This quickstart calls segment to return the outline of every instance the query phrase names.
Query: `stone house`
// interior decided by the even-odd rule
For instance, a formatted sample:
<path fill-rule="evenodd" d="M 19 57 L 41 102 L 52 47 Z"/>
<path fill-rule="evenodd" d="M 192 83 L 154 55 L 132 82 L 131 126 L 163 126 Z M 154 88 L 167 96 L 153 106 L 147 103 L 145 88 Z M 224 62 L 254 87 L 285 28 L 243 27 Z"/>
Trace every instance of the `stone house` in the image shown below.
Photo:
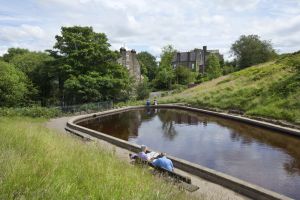
<path fill-rule="evenodd" d="M 219 52 L 219 50 L 207 50 L 207 46 L 203 46 L 203 49 L 197 49 L 197 48 L 191 51 L 187 52 L 178 52 L 173 56 L 172 63 L 173 68 L 175 68 L 179 66 L 185 66 L 196 72 L 203 73 L 205 72 L 205 68 L 208 56 L 210 55 L 208 54 L 216 54 L 219 58 L 223 60 L 223 54 L 222 56 Z"/>
<path fill-rule="evenodd" d="M 118 63 L 123 66 L 127 68 L 125 69 L 128 69 L 130 75 L 134 77 L 138 82 L 141 81 L 141 68 L 137 58 L 136 51 L 132 49 L 133 50 L 126 50 L 125 48 L 121 47 L 120 50 L 121 57 L 118 59 L 117 60 Z"/>

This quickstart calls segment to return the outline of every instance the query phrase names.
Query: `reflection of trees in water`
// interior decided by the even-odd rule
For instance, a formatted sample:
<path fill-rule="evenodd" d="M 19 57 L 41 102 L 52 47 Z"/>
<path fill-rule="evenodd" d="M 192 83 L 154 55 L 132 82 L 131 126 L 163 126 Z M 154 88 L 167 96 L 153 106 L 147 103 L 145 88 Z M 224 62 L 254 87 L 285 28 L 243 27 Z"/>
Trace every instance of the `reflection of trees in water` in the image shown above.
<path fill-rule="evenodd" d="M 176 137 L 177 133 L 174 126 L 174 113 L 167 110 L 159 110 L 158 114 L 157 114 L 162 123 L 162 129 L 165 137 L 171 140 L 172 140 Z"/>
<path fill-rule="evenodd" d="M 158 109 L 148 108 L 144 109 L 143 111 L 139 111 L 141 112 L 142 120 L 143 121 L 151 121 L 156 115 Z"/>
<path fill-rule="evenodd" d="M 81 124 L 89 128 L 103 132 L 122 139 L 127 140 L 131 137 L 138 137 L 138 129 L 142 122 L 143 121 L 151 121 L 157 114 L 162 124 L 162 129 L 166 138 L 173 140 L 178 134 L 176 131 L 175 124 L 196 124 L 204 126 L 210 123 L 215 123 L 222 128 L 230 129 L 230 136 L 232 141 L 239 141 L 245 145 L 250 145 L 254 142 L 258 144 L 271 146 L 279 149 L 292 157 L 284 163 L 283 168 L 290 174 L 296 174 L 300 175 L 300 139 L 294 137 L 282 134 L 278 134 L 271 131 L 242 123 L 232 120 L 224 119 L 212 116 L 181 110 L 175 110 L 159 109 L 156 114 L 154 109 L 149 110 L 131 111 L 109 116 L 108 116 L 87 122 L 82 122 Z"/>
<path fill-rule="evenodd" d="M 164 132 L 164 136 L 165 136 L 171 140 L 173 140 L 177 135 L 178 134 L 175 127 L 175 124 L 179 124 L 198 125 L 207 126 L 207 122 L 206 119 L 199 120 L 198 116 L 192 115 L 189 112 L 181 110 L 172 110 L 160 109 L 158 113 L 158 117 L 159 117 L 162 123 L 162 128 Z"/>
<path fill-rule="evenodd" d="M 250 145 L 254 142 L 261 145 L 267 145 L 279 149 L 283 152 L 289 155 L 291 159 L 287 159 L 283 166 L 287 173 L 291 174 L 296 174 L 300 175 L 300 142 L 299 138 L 288 135 L 277 133 L 266 129 L 260 128 L 235 121 L 231 120 L 227 120 L 211 116 L 207 120 L 218 123 L 218 125 L 229 128 L 230 130 L 230 136 L 233 141 L 241 141 L 242 144 Z"/>
<path fill-rule="evenodd" d="M 128 141 L 129 138 L 136 138 L 138 135 L 138 129 L 142 122 L 142 117 L 140 112 L 138 111 L 128 111 L 130 112 L 126 112 L 97 118 L 97 119 L 86 121 L 79 124 L 80 125 L 87 127 L 91 129 L 99 131 L 110 135 Z"/>
<path fill-rule="evenodd" d="M 175 124 L 202 124 L 203 126 L 207 126 L 207 123 L 215 123 L 222 128 L 229 129 L 230 135 L 232 141 L 238 141 L 245 145 L 250 145 L 254 143 L 254 142 L 259 145 L 267 145 L 279 149 L 283 152 L 289 155 L 291 159 L 287 159 L 283 166 L 287 173 L 291 174 L 296 174 L 300 175 L 300 142 L 299 138 L 283 134 L 278 133 L 265 129 L 253 126 L 243 123 L 210 115 L 206 115 L 201 113 L 179 110 L 165 110 L 161 109 L 159 116 L 162 122 L 166 128 L 164 132 L 165 135 L 172 139 L 177 135 L 176 131 L 174 127 Z M 174 130 L 172 133 L 172 128 Z M 192 118 L 186 117 L 188 116 Z"/>

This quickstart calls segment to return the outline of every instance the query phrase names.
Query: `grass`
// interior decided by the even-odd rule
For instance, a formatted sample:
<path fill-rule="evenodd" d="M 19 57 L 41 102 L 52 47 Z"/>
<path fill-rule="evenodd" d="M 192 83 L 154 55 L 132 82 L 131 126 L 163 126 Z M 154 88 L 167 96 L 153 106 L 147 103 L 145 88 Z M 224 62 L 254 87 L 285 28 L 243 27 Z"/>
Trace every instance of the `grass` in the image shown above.
<path fill-rule="evenodd" d="M 192 197 L 187 194 L 162 180 L 154 177 L 146 170 L 131 165 L 116 158 L 113 152 L 109 152 L 101 147 L 95 142 L 84 142 L 69 135 L 59 134 L 45 128 L 43 124 L 45 120 L 41 119 L 23 118 L 18 117 L 14 118 L 2 117 L 0 121 L 0 199 L 187 199 Z"/>
<path fill-rule="evenodd" d="M 52 118 L 57 117 L 62 115 L 62 112 L 57 108 L 51 108 L 36 106 L 33 106 L 29 107 L 0 107 L 0 116 L 12 117 L 17 116 L 24 117 L 22 116 L 37 118 L 35 117 Z"/>
<path fill-rule="evenodd" d="M 254 116 L 258 116 L 288 121 L 294 123 L 300 124 L 300 54 L 299 52 L 285 55 L 274 61 L 254 66 L 248 68 L 229 75 L 220 77 L 214 80 L 203 83 L 196 87 L 189 89 L 177 94 L 170 95 L 159 100 L 159 103 L 168 103 L 181 102 L 190 104 L 197 107 L 212 108 L 223 110 L 238 110 L 243 112 L 247 115 Z"/>

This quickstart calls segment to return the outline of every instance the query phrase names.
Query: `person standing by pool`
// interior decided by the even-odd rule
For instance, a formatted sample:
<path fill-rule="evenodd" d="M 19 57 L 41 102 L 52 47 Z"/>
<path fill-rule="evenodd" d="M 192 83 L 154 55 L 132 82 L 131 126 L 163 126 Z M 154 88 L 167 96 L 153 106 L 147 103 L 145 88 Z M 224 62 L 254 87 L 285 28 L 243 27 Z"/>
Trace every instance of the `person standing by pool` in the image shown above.
<path fill-rule="evenodd" d="M 146 101 L 146 106 L 149 107 L 150 105 L 150 100 L 148 98 Z"/>
<path fill-rule="evenodd" d="M 159 158 L 158 158 L 151 163 L 156 167 L 164 168 L 165 169 L 172 172 L 173 170 L 174 172 L 174 167 L 172 161 L 166 157 L 166 153 L 161 153 L 161 157 Z"/>

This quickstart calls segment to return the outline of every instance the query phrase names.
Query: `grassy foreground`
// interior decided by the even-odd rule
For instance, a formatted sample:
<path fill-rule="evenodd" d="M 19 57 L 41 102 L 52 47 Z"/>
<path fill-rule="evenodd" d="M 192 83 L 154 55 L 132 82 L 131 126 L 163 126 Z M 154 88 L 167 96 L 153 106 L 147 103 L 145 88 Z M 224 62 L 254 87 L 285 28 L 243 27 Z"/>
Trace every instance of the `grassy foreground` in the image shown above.
<path fill-rule="evenodd" d="M 103 149 L 94 142 L 85 143 L 78 139 L 68 135 L 58 134 L 47 129 L 43 125 L 44 120 L 40 119 L 24 118 L 0 118 L 0 199 L 185 199 L 189 198 L 187 194 L 167 184 L 163 181 L 154 177 L 147 171 L 130 165 L 129 163 L 118 160 L 113 153 Z"/>
<path fill-rule="evenodd" d="M 190 104 L 196 106 L 207 108 L 215 108 L 223 110 L 238 110 L 243 112 L 248 115 L 265 117 L 287 121 L 300 124 L 300 52 L 292 54 L 284 55 L 275 61 L 266 63 L 248 68 L 226 76 L 220 77 L 211 81 L 203 83 L 196 87 L 184 91 L 180 93 L 165 97 L 159 100 L 160 103 L 168 103 L 181 102 Z"/>

